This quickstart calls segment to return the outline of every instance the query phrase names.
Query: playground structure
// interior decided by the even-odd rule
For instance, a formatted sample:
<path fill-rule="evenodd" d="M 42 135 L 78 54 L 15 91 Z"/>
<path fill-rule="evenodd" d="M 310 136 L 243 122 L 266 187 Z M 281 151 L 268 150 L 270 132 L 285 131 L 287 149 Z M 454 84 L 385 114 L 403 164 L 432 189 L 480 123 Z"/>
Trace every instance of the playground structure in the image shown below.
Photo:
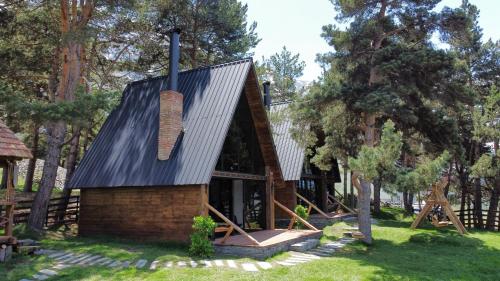
<path fill-rule="evenodd" d="M 448 226 L 450 222 L 455 226 L 459 233 L 463 235 L 468 233 L 467 231 L 462 223 L 456 215 L 451 207 L 451 206 L 444 194 L 444 188 L 448 181 L 447 177 L 443 177 L 440 181 L 432 185 L 431 191 L 425 202 L 425 205 L 412 224 L 410 228 L 414 229 L 421 223 L 423 219 L 430 215 L 432 224 L 436 227 L 444 227 Z M 444 214 L 442 218 L 436 215 L 436 211 L 440 206 Z M 450 221 L 446 219 L 447 216 Z"/>

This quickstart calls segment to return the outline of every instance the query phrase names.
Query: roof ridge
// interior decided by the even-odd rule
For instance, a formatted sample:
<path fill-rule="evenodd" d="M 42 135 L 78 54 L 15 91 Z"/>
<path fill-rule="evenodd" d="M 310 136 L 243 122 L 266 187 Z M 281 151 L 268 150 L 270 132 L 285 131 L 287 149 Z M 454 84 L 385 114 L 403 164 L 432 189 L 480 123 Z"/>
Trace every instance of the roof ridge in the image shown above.
<path fill-rule="evenodd" d="M 253 62 L 253 58 L 251 57 L 241 59 L 237 60 L 219 64 L 202 66 L 195 68 L 182 71 L 179 72 L 179 74 L 184 74 L 198 71 L 202 70 L 209 69 L 219 68 L 231 65 L 239 64 L 249 62 Z M 159 75 L 161 76 L 151 77 L 147 78 L 130 82 L 129 83 L 130 85 L 161 79 L 165 79 L 169 76 L 167 75 Z"/>

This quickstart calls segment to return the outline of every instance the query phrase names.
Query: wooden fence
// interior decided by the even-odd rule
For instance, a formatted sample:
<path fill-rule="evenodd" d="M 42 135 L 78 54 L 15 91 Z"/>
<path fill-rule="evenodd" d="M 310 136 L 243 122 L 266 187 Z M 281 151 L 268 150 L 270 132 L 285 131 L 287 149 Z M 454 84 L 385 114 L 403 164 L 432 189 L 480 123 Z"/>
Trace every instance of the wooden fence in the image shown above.
<path fill-rule="evenodd" d="M 474 222 L 476 219 L 474 215 L 474 210 L 472 209 L 465 209 L 463 218 L 460 217 L 460 210 L 456 210 L 454 211 L 460 219 L 466 228 L 473 228 L 474 226 Z M 496 214 L 495 222 L 495 226 L 494 228 L 499 231 L 500 231 L 500 211 L 495 211 L 497 215 Z M 488 211 L 486 210 L 482 210 L 483 221 L 483 225 L 486 225 Z"/>
<path fill-rule="evenodd" d="M 80 205 L 80 196 L 70 196 L 66 209 L 66 204 L 64 204 L 64 198 L 53 198 L 49 200 L 48 210 L 46 215 L 45 226 L 50 226 L 54 224 L 59 213 L 65 209 L 64 217 L 62 222 L 65 224 L 69 224 L 78 222 L 79 209 Z M 27 222 L 31 211 L 31 207 L 33 203 L 33 200 L 28 200 L 24 201 L 17 201 L 14 214 L 14 224 L 25 223 Z"/>

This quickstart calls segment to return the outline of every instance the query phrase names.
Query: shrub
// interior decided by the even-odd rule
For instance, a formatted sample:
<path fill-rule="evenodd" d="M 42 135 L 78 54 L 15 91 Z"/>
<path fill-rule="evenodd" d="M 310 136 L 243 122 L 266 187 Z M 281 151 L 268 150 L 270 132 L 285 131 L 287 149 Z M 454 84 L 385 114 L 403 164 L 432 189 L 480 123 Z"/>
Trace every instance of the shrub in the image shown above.
<path fill-rule="evenodd" d="M 297 205 L 295 208 L 295 213 L 301 218 L 305 220 L 307 220 L 309 216 L 307 212 L 307 208 L 301 205 Z M 305 227 L 304 226 L 300 221 L 296 220 L 296 224 L 295 224 L 297 229 L 301 229 Z"/>
<path fill-rule="evenodd" d="M 203 257 L 209 257 L 214 254 L 214 250 L 213 245 L 209 238 L 213 234 L 216 224 L 210 216 L 197 216 L 193 218 L 193 223 L 192 227 L 194 231 L 190 237 L 191 243 L 189 250 L 190 255 L 194 256 Z"/>

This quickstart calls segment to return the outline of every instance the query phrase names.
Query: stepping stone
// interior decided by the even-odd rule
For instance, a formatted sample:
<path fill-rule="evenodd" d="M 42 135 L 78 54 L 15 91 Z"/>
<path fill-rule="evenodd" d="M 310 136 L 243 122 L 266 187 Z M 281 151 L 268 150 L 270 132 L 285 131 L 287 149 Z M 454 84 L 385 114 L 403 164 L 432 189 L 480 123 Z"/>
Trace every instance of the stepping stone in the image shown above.
<path fill-rule="evenodd" d="M 279 261 L 281 262 L 275 262 L 278 264 L 285 266 L 293 266 L 296 264 L 294 263 L 287 262 L 283 261 Z"/>
<path fill-rule="evenodd" d="M 178 261 L 180 262 L 177 262 L 177 266 L 180 267 L 185 267 L 186 266 L 186 262 L 182 261 Z"/>
<path fill-rule="evenodd" d="M 38 272 L 48 276 L 54 276 L 58 274 L 56 271 L 48 269 L 43 269 Z"/>
<path fill-rule="evenodd" d="M 110 259 L 106 257 L 102 257 L 97 259 L 96 259 L 88 263 L 88 265 L 91 265 L 89 266 L 104 262 L 105 261 Z"/>
<path fill-rule="evenodd" d="M 84 254 L 80 254 L 78 255 L 73 255 L 73 256 L 66 259 L 63 259 L 62 262 L 68 263 L 72 263 L 71 262 L 80 258 L 83 256 L 84 256 Z"/>
<path fill-rule="evenodd" d="M 201 262 L 205 264 L 205 267 L 212 267 L 212 263 L 210 261 L 204 260 Z"/>
<path fill-rule="evenodd" d="M 74 256 L 75 255 L 71 253 L 67 253 L 65 254 L 60 256 L 54 259 L 58 261 L 67 260 Z"/>
<path fill-rule="evenodd" d="M 92 256 L 91 254 L 86 254 L 79 257 L 80 258 L 75 259 L 68 263 L 73 264 L 79 263 L 79 262 L 84 260 Z"/>
<path fill-rule="evenodd" d="M 311 254 L 293 254 L 290 256 L 300 258 L 307 258 L 312 260 L 313 259 L 321 259 L 321 257 Z"/>
<path fill-rule="evenodd" d="M 99 263 L 100 266 L 104 266 L 112 263 L 114 261 L 111 259 L 107 258 L 107 259 Z"/>
<path fill-rule="evenodd" d="M 121 263 L 120 261 L 115 261 L 113 262 L 107 266 L 113 268 L 116 267 L 117 267 L 122 264 Z"/>
<path fill-rule="evenodd" d="M 308 258 L 295 257 L 291 257 L 285 260 L 288 261 L 293 261 L 304 262 L 308 262 L 312 260 Z"/>
<path fill-rule="evenodd" d="M 120 267 L 122 268 L 126 268 L 130 266 L 131 262 L 129 261 L 124 261 L 121 265 Z"/>
<path fill-rule="evenodd" d="M 320 252 L 327 254 L 333 254 L 335 251 L 335 249 L 328 249 L 322 248 L 318 248 L 314 250 Z"/>
<path fill-rule="evenodd" d="M 237 268 L 237 265 L 234 260 L 227 260 L 226 262 L 228 266 L 228 267 L 233 268 Z"/>
<path fill-rule="evenodd" d="M 53 253 L 47 256 L 50 258 L 54 258 L 62 256 L 63 255 L 68 253 L 65 252 L 55 252 L 57 253 Z"/>
<path fill-rule="evenodd" d="M 330 257 L 330 255 L 328 254 L 317 251 L 311 251 L 308 253 L 313 254 L 320 257 Z"/>
<path fill-rule="evenodd" d="M 78 261 L 78 265 L 89 265 L 90 263 L 91 262 L 100 258 L 102 257 L 98 255 L 94 255 L 96 256 L 92 256 L 82 260 L 79 263 Z"/>
<path fill-rule="evenodd" d="M 64 264 L 63 263 L 59 263 L 52 267 L 53 269 L 60 270 L 70 267 L 70 265 Z"/>
<path fill-rule="evenodd" d="M 261 268 L 265 270 L 268 269 L 272 268 L 272 267 L 271 263 L 267 262 L 257 262 L 257 263 Z"/>
<path fill-rule="evenodd" d="M 283 262 L 296 263 L 305 263 L 310 261 L 311 260 L 307 260 L 295 258 L 290 258 L 288 259 L 287 259 Z"/>
<path fill-rule="evenodd" d="M 41 274 L 34 274 L 33 277 L 34 278 L 38 280 L 45 280 L 51 277 L 49 277 L 49 276 Z"/>
<path fill-rule="evenodd" d="M 159 262 L 159 261 L 156 260 L 152 262 L 149 268 L 151 270 L 156 270 L 158 266 Z"/>
<path fill-rule="evenodd" d="M 224 265 L 223 261 L 221 260 L 215 260 L 214 262 L 217 267 L 223 267 Z"/>
<path fill-rule="evenodd" d="M 246 271 L 253 272 L 257 272 L 260 270 L 252 263 L 245 263 L 241 264 L 242 268 Z"/>
<path fill-rule="evenodd" d="M 165 267 L 168 268 L 172 268 L 173 264 L 173 263 L 174 262 L 170 261 L 166 263 L 165 262 Z"/>
<path fill-rule="evenodd" d="M 139 259 L 141 260 L 138 260 L 135 266 L 137 267 L 135 268 L 142 268 L 147 264 L 147 260 L 143 259 Z"/>
<path fill-rule="evenodd" d="M 198 266 L 198 263 L 196 261 L 192 261 L 192 260 L 189 262 L 191 266 L 192 267 L 194 268 Z"/>

